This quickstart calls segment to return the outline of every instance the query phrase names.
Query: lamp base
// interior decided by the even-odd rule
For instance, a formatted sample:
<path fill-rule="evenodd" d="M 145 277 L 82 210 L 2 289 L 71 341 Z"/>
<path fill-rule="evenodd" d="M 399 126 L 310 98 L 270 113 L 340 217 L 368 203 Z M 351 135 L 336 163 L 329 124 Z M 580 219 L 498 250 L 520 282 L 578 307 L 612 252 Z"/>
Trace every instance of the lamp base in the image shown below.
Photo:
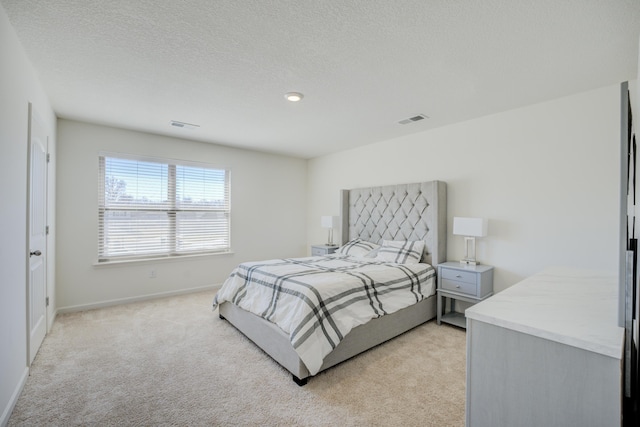
<path fill-rule="evenodd" d="M 475 237 L 465 237 L 465 254 L 464 258 L 459 262 L 467 265 L 477 265 L 480 263 L 475 259 L 476 253 Z"/>
<path fill-rule="evenodd" d="M 328 246 L 334 246 L 333 239 L 333 230 L 331 227 L 328 232 L 328 242 L 325 244 Z"/>

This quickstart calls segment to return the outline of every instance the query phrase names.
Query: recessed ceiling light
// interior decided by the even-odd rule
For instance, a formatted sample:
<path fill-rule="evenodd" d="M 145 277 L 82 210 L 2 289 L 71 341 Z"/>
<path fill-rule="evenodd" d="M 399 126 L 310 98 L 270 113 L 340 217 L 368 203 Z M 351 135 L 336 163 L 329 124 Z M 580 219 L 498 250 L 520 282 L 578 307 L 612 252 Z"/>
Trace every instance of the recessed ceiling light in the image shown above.
<path fill-rule="evenodd" d="M 296 92 L 289 92 L 284 95 L 287 100 L 291 102 L 297 102 L 301 100 L 304 96 L 302 93 Z"/>

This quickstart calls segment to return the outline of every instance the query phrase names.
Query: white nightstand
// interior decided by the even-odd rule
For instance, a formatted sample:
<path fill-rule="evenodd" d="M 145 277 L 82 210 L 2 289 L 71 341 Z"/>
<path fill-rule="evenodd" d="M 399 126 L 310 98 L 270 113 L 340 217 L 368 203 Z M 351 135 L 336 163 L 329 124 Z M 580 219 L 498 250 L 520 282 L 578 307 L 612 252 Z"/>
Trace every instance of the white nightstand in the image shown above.
<path fill-rule="evenodd" d="M 321 256 L 331 254 L 335 252 L 339 247 L 338 245 L 331 245 L 323 244 L 321 245 L 312 245 L 311 248 L 311 252 L 312 256 Z"/>
<path fill-rule="evenodd" d="M 459 327 L 466 328 L 466 319 L 463 313 L 459 313 L 455 311 L 455 301 L 458 300 L 474 304 L 487 298 L 493 294 L 493 267 L 485 265 L 468 265 L 457 262 L 445 262 L 437 266 L 438 273 L 437 278 L 437 324 L 440 325 L 442 321 Z M 450 298 L 450 312 L 443 313 L 445 306 L 446 298 Z"/>

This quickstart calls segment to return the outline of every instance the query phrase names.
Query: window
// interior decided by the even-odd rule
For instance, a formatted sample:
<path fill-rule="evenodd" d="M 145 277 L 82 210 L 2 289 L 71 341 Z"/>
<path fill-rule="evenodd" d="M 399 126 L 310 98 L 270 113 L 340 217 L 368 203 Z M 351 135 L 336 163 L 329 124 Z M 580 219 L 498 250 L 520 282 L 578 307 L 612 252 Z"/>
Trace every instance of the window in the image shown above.
<path fill-rule="evenodd" d="M 105 262 L 124 259 L 139 259 L 230 251 L 230 213 L 229 170 L 216 168 L 208 165 L 153 159 L 99 155 L 99 235 L 98 262 Z"/>

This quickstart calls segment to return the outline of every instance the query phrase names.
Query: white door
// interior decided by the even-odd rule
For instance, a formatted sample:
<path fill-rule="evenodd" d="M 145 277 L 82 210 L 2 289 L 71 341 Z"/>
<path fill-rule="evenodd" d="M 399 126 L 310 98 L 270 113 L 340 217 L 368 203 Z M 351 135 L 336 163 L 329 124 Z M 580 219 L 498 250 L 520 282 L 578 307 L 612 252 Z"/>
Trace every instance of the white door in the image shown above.
<path fill-rule="evenodd" d="M 46 311 L 46 259 L 47 167 L 47 133 L 43 123 L 34 112 L 30 104 L 29 109 L 29 149 L 30 153 L 29 172 L 29 269 L 28 297 L 29 341 L 29 365 L 33 362 L 45 336 L 47 328 Z"/>

